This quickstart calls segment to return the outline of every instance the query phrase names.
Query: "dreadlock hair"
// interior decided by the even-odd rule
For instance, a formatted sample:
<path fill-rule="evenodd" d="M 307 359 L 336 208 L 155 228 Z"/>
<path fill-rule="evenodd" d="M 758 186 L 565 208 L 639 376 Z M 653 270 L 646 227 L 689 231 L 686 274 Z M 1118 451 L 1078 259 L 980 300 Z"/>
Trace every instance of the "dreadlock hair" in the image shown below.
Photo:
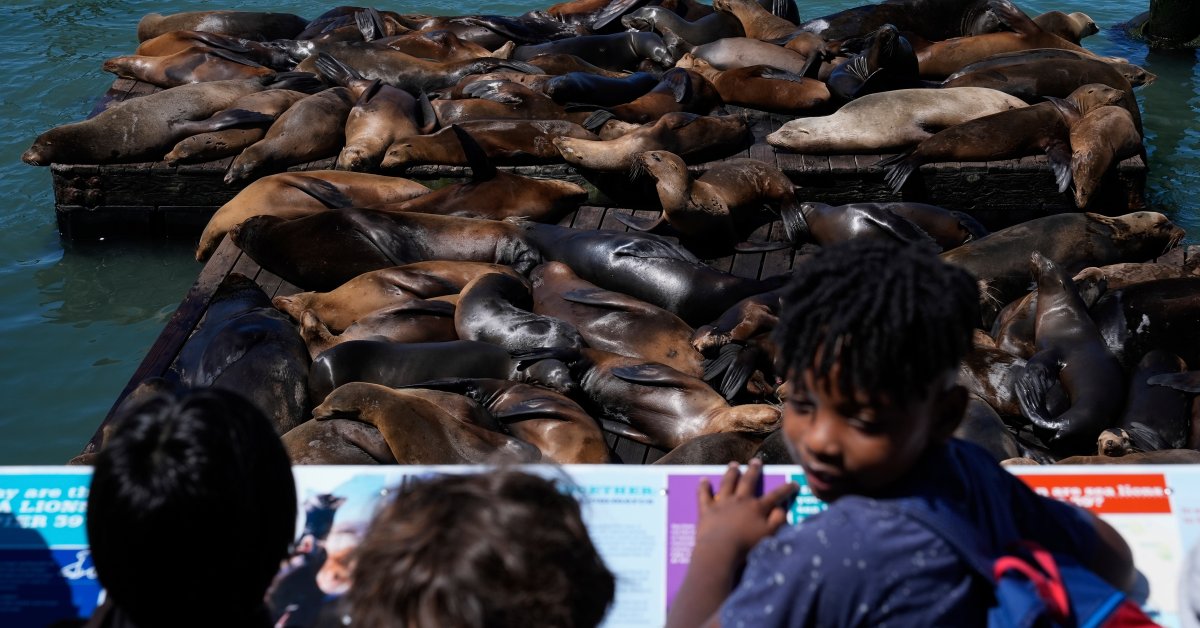
<path fill-rule="evenodd" d="M 780 372 L 794 378 L 811 369 L 814 380 L 827 379 L 834 365 L 841 364 L 837 385 L 839 392 L 850 398 L 860 391 L 876 401 L 882 394 L 901 404 L 924 392 L 939 374 L 957 365 L 971 346 L 974 323 L 979 317 L 978 286 L 971 275 L 919 247 L 882 240 L 861 238 L 823 248 L 794 271 L 792 280 L 781 295 L 782 315 L 774 331 Z"/>

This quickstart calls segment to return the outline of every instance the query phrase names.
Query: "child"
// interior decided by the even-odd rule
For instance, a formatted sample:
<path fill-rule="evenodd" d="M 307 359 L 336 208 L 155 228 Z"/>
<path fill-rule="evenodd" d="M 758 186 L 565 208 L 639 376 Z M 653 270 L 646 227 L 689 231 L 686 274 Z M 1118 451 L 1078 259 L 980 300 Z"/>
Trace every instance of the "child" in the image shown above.
<path fill-rule="evenodd" d="M 552 628 L 590 628 L 599 624 L 614 596 L 614 579 L 594 547 L 583 524 L 578 503 L 548 480 L 521 472 L 500 470 L 484 474 L 450 475 L 405 484 L 398 495 L 377 514 L 357 550 L 346 600 L 354 627 L 407 626 L 411 628 L 497 628 L 533 626 Z"/>
<path fill-rule="evenodd" d="M 968 350 L 979 311 L 977 286 L 969 274 L 919 249 L 883 241 L 857 240 L 826 248 L 799 267 L 783 299 L 784 310 L 775 333 L 781 361 L 791 386 L 781 426 L 790 450 L 814 495 L 830 504 L 828 510 L 795 526 L 785 526 L 781 503 L 798 489 L 793 483 L 758 499 L 753 494 L 762 466 L 753 462 L 743 478 L 731 464 L 716 496 L 702 484 L 697 539 L 688 574 L 671 610 L 667 626 L 983 626 L 994 590 L 936 532 L 888 506 L 901 498 L 918 498 L 931 508 L 952 508 L 999 552 L 1018 539 L 1032 540 L 1055 552 L 1068 553 L 1118 588 L 1128 590 L 1134 579 L 1130 549 L 1112 528 L 1082 509 L 1041 497 L 998 466 L 981 448 L 950 438 L 963 413 L 968 395 L 956 382 L 957 366 Z"/>
<path fill-rule="evenodd" d="M 96 459 L 88 502 L 87 532 L 98 579 L 107 591 L 107 601 L 94 615 L 88 626 L 269 627 L 271 623 L 262 597 L 285 556 L 295 531 L 297 500 L 289 459 L 271 423 L 254 405 L 234 393 L 207 388 L 177 396 L 163 394 L 149 399 L 119 419 Z"/>

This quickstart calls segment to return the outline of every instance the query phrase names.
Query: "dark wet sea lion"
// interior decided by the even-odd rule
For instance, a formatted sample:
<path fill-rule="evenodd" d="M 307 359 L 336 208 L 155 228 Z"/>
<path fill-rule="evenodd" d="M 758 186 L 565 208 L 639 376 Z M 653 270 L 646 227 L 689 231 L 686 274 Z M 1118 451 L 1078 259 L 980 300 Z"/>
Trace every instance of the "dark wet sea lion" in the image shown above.
<path fill-rule="evenodd" d="M 1059 460 L 1056 464 L 1067 465 L 1092 465 L 1115 464 L 1153 465 L 1164 464 L 1200 464 L 1200 451 L 1193 449 L 1167 449 L 1150 452 L 1133 453 L 1118 457 L 1086 455 L 1072 456 Z"/>
<path fill-rule="evenodd" d="M 987 32 L 994 20 L 988 11 L 987 0 L 893 0 L 888 2 L 869 4 L 848 9 L 805 22 L 800 26 L 804 30 L 818 34 L 830 41 L 834 41 L 863 36 L 888 23 L 896 25 L 901 31 L 911 31 L 926 39 L 935 41 Z"/>
<path fill-rule="evenodd" d="M 516 438 L 533 445 L 541 451 L 543 458 L 559 464 L 592 464 L 609 462 L 610 456 L 609 449 L 595 420 L 576 403 L 565 396 L 543 388 L 499 379 L 446 379 L 418 384 L 423 388 L 448 391 L 463 395 L 479 403 Z"/>
<path fill-rule="evenodd" d="M 719 271 L 700 262 L 680 247 L 654 235 L 597 230 L 575 230 L 552 225 L 529 223 L 524 225 L 526 237 L 536 246 L 545 260 L 563 262 L 582 278 L 606 289 L 621 292 L 671 311 L 692 325 L 705 323 L 714 319 L 736 302 L 748 296 L 772 290 L 780 285 L 782 277 L 761 280 L 743 278 Z"/>
<path fill-rule="evenodd" d="M 274 297 L 272 304 L 298 321 L 306 310 L 313 309 L 318 319 L 335 332 L 341 332 L 361 318 L 377 311 L 399 306 L 418 299 L 431 299 L 460 292 L 463 287 L 482 274 L 499 273 L 519 277 L 519 273 L 504 265 L 474 262 L 450 261 L 426 261 L 374 271 L 357 276 L 329 292 L 303 292 L 292 295 Z"/>
<path fill-rule="evenodd" d="M 101 69 L 121 77 L 140 81 L 165 88 L 188 84 L 221 80 L 245 79 L 274 74 L 274 70 L 240 55 L 225 50 L 205 47 L 193 47 L 165 56 L 149 56 L 131 55 L 115 57 L 105 60 Z"/>
<path fill-rule="evenodd" d="M 536 448 L 513 437 L 475 425 L 440 406 L 425 390 L 394 390 L 385 386 L 356 382 L 340 387 L 314 410 L 314 419 L 321 421 L 332 419 L 353 419 L 375 426 L 383 437 L 396 461 L 401 464 L 453 464 L 494 462 L 500 460 L 531 462 L 540 458 Z"/>
<path fill-rule="evenodd" d="M 524 273 L 540 262 L 537 251 L 526 242 L 522 226 L 509 222 L 414 213 L 394 213 L 363 209 L 338 209 L 288 221 L 274 216 L 255 216 L 240 224 L 230 232 L 233 241 L 264 268 L 301 288 L 315 290 L 330 290 L 363 273 L 413 262 L 432 260 L 455 260 L 507 264 Z"/>
<path fill-rule="evenodd" d="M 1006 305 L 998 314 L 992 329 L 997 347 L 1014 355 L 1027 359 L 1036 352 L 1035 337 L 1035 328 L 1037 317 L 1037 299 L 1038 291 L 1035 289 L 1024 296 Z M 1089 309 L 1108 288 L 1107 283 L 1101 276 L 1092 274 L 1077 275 L 1071 279 L 1085 306 Z"/>
<path fill-rule="evenodd" d="M 548 79 L 542 87 L 542 91 L 557 103 L 564 104 L 573 103 L 609 106 L 630 102 L 642 96 L 659 84 L 660 79 L 654 75 L 646 72 L 636 72 L 620 78 L 606 77 L 584 72 L 571 72 Z"/>
<path fill-rule="evenodd" d="M 320 83 L 310 74 L 286 73 L 252 79 L 221 81 L 181 86 L 114 104 L 94 117 L 84 121 L 55 127 L 41 134 L 21 157 L 26 164 L 44 166 L 53 162 L 70 163 L 114 163 L 156 160 L 183 138 L 201 132 L 216 130 L 204 122 L 215 113 L 227 108 L 243 96 L 269 89 L 294 89 L 300 91 L 315 90 Z"/>
<path fill-rule="evenodd" d="M 312 56 L 296 66 L 300 71 L 316 71 L 322 59 L 331 58 L 358 71 L 363 78 L 370 80 L 379 79 L 385 83 L 398 87 L 412 94 L 435 91 L 452 86 L 466 75 L 494 71 L 500 68 L 509 68 L 524 71 L 534 71 L 532 66 L 510 60 L 487 57 L 457 61 L 438 62 L 418 58 L 383 46 L 356 42 L 343 42 L 312 47 Z"/>
<path fill-rule="evenodd" d="M 609 77 L 618 78 L 625 76 L 627 72 L 609 70 L 590 63 L 577 56 L 563 53 L 538 54 L 526 62 L 548 74 L 559 75 L 571 72 L 585 72 Z"/>
<path fill-rule="evenodd" d="M 622 293 L 603 289 L 578 277 L 567 265 L 557 262 L 549 262 L 534 269 L 530 274 L 533 290 L 533 311 L 567 322 L 575 327 L 589 347 L 664 364 L 692 377 L 702 377 L 704 357 L 689 345 L 692 328 L 671 312 Z"/>
<path fill-rule="evenodd" d="M 230 229 L 252 216 L 269 214 L 289 219 L 313 214 L 334 207 L 370 207 L 407 200 L 430 192 L 425 186 L 404 178 L 361 173 L 333 171 L 307 171 L 302 173 L 287 172 L 266 176 L 251 183 L 220 208 L 210 219 L 201 236 L 196 253 L 196 261 L 206 261 Z"/>
<path fill-rule="evenodd" d="M 409 29 L 421 31 L 449 30 L 461 39 L 480 45 L 490 50 L 495 50 L 511 40 L 519 44 L 548 41 L 579 36 L 587 31 L 578 26 L 562 22 L 541 12 L 531 11 L 519 16 L 489 15 L 434 16 L 426 15 L 400 15 L 400 22 Z"/>
<path fill-rule="evenodd" d="M 309 360 L 303 341 L 287 317 L 271 307 L 269 299 L 253 281 L 241 274 L 232 273 L 219 286 L 209 305 L 204 319 L 184 344 L 170 368 L 169 379 L 189 388 L 212 386 L 236 392 L 252 402 L 271 420 L 278 433 L 283 434 L 308 419 L 307 375 Z"/>
<path fill-rule="evenodd" d="M 989 114 L 1025 107 L 1026 103 L 1017 98 L 995 90 L 979 88 L 958 88 L 953 90 L 909 89 L 873 94 L 854 100 L 831 115 L 790 120 L 767 137 L 767 142 L 775 147 L 801 153 L 876 153 L 906 148 L 927 139 L 940 130 Z"/>
<path fill-rule="evenodd" d="M 235 183 L 263 170 L 272 169 L 282 170 L 286 167 L 336 155 L 345 143 L 344 131 L 346 119 L 354 102 L 353 94 L 347 88 L 333 87 L 296 102 L 273 123 L 263 139 L 247 148 L 235 158 L 224 178 L 226 183 Z"/>
<path fill-rule="evenodd" d="M 1098 61 L 1093 55 L 1063 49 L 1034 49 L 1007 53 L 1000 53 L 968 65 L 951 75 L 943 82 L 943 86 L 950 82 L 968 74 L 1015 65 L 1021 65 L 1048 60 L 1083 61 Z M 1128 63 L 1098 60 L 1117 70 L 1134 88 L 1153 83 L 1157 77 L 1139 66 Z M 1102 79 L 1085 82 L 1104 82 Z"/>
<path fill-rule="evenodd" d="M 512 60 L 529 61 L 540 54 L 570 54 L 597 66 L 610 70 L 633 70 L 644 60 L 648 60 L 660 68 L 670 68 L 675 60 L 658 34 L 641 32 L 601 35 L 586 35 L 539 44 L 518 46 L 512 53 Z"/>
<path fill-rule="evenodd" d="M 577 360 L 571 363 L 571 371 L 590 400 L 602 410 L 608 428 L 636 441 L 666 449 L 671 449 L 694 437 L 706 434 L 737 431 L 767 433 L 779 425 L 779 410 L 773 406 L 757 404 L 731 406 L 703 380 L 687 376 L 665 365 L 591 349 L 584 349 Z"/>
<path fill-rule="evenodd" d="M 1068 14 L 1058 11 L 1049 11 L 1033 18 L 1033 20 L 1042 30 L 1062 38 L 1076 45 L 1080 44 L 1081 39 L 1099 32 L 1099 28 L 1092 18 L 1081 12 L 1075 12 Z"/>
<path fill-rule="evenodd" d="M 622 121 L 642 124 L 655 122 L 667 113 L 680 111 L 698 114 L 707 114 L 721 103 L 721 98 L 713 86 L 702 75 L 683 68 L 673 68 L 662 75 L 661 79 L 650 91 L 627 103 L 605 108 L 606 113 Z M 593 129 L 592 121 L 597 118 L 591 118 L 583 123 Z"/>
<path fill-rule="evenodd" d="M 512 165 L 556 162 L 562 157 L 551 141 L 560 136 L 582 139 L 599 140 L 597 136 L 576 123 L 564 120 L 521 120 L 510 119 L 465 121 L 457 125 L 474 139 L 488 159 L 500 164 Z M 446 128 L 429 135 L 412 136 L 395 141 L 387 150 L 381 165 L 385 169 L 397 169 L 412 165 L 430 164 L 445 165 L 470 165 L 471 161 L 454 128 Z"/>
<path fill-rule="evenodd" d="M 209 120 L 216 126 L 222 126 L 227 122 L 237 122 L 235 126 L 196 134 L 180 140 L 163 159 L 168 165 L 197 162 L 210 161 L 235 155 L 264 137 L 273 121 L 292 105 L 308 95 L 302 92 L 280 89 L 273 89 L 248 95 L 239 99 L 228 108 L 214 114 Z"/>
<path fill-rule="evenodd" d="M 834 68 L 826 81 L 832 94 L 846 101 L 873 93 L 919 87 L 919 75 L 916 57 L 910 44 L 893 25 L 887 24 L 869 36 L 866 50 L 851 57 L 849 61 Z"/>
<path fill-rule="evenodd" d="M 1071 129 L 1070 140 L 1072 151 L 1071 169 L 1077 208 L 1087 208 L 1103 177 L 1118 163 L 1127 158 L 1140 155 L 1144 158 L 1146 153 L 1141 134 L 1133 118 L 1126 108 L 1115 106 L 1106 106 L 1090 111 Z"/>
<path fill-rule="evenodd" d="M 395 459 L 378 429 L 371 425 L 359 421 L 343 419 L 331 419 L 322 421 L 307 421 L 280 437 L 293 465 L 312 464 L 354 464 L 358 465 L 397 464 Z"/>
<path fill-rule="evenodd" d="M 949 250 L 988 235 L 989 231 L 973 217 L 962 212 L 947 210 L 938 206 L 914 202 L 885 202 L 881 203 L 855 203 L 845 207 L 868 205 L 877 207 L 907 220 L 929 235 L 944 250 Z"/>
<path fill-rule="evenodd" d="M 1126 441 L 1127 447 L 1110 446 L 1106 448 L 1104 434 L 1100 439 L 1099 455 L 1119 456 L 1136 451 L 1151 451 L 1163 449 L 1177 449 L 1186 447 L 1191 430 L 1191 401 L 1189 395 L 1170 386 L 1152 384 L 1148 381 L 1158 375 L 1172 375 L 1186 371 L 1187 365 L 1175 355 L 1167 351 L 1153 350 L 1144 355 L 1132 372 L 1124 411 L 1113 429 L 1122 431 Z M 1117 445 L 1119 441 L 1109 440 L 1108 444 Z"/>
<path fill-rule="evenodd" d="M 718 70 L 705 61 L 686 53 L 677 64 L 699 73 L 711 83 L 724 103 L 748 107 L 770 112 L 785 113 L 799 113 L 819 108 L 829 101 L 831 95 L 825 82 L 784 72 L 765 65 L 750 66 L 725 70 Z"/>
<path fill-rule="evenodd" d="M 953 433 L 954 437 L 969 441 L 984 448 L 998 462 L 1020 456 L 1020 449 L 1016 439 L 1008 429 L 995 410 L 984 399 L 971 394 L 962 421 Z"/>
<path fill-rule="evenodd" d="M 309 21 L 295 14 L 283 13 L 236 11 L 197 11 L 163 15 L 153 12 L 142 17 L 137 26 L 138 41 L 145 41 L 171 31 L 190 30 L 217 33 L 250 39 L 270 40 L 291 38 L 305 29 Z"/>
<path fill-rule="evenodd" d="M 1030 262 L 1039 291 L 1036 330 L 1036 352 L 1015 375 L 1015 388 L 1023 413 L 1038 430 L 1052 435 L 1046 443 L 1055 453 L 1068 454 L 1086 452 L 1093 447 L 1099 434 L 1114 421 L 1124 400 L 1124 375 L 1119 361 L 1109 352 L 1101 335 L 1067 273 L 1051 260 L 1035 252 L 1031 255 Z M 1061 382 L 1071 402 L 1071 408 L 1054 416 L 1047 407 L 1046 396 L 1056 380 Z"/>
<path fill-rule="evenodd" d="M 761 434 L 734 432 L 724 432 L 720 433 L 701 435 L 686 441 L 653 463 L 657 465 L 723 465 L 735 460 L 740 464 L 748 463 L 764 440 Z"/>
<path fill-rule="evenodd" d="M 362 317 L 352 323 L 341 334 L 334 334 L 311 310 L 303 313 L 299 320 L 300 333 L 307 345 L 310 356 L 314 358 L 325 350 L 347 341 L 372 339 L 403 343 L 414 343 L 445 342 L 459 339 L 454 323 L 455 305 L 439 300 L 414 299 L 401 304 L 376 311 Z"/>
<path fill-rule="evenodd" d="M 667 30 L 676 34 L 689 44 L 700 45 L 728 37 L 740 37 L 745 35 L 739 20 L 729 13 L 716 12 L 693 21 L 688 21 L 674 12 L 659 6 L 645 6 L 622 16 L 621 23 L 628 29 L 657 32 L 661 35 Z"/>
<path fill-rule="evenodd" d="M 778 322 L 778 315 L 781 306 L 778 293 L 771 291 L 748 297 L 736 303 L 710 323 L 698 327 L 691 337 L 691 344 L 697 351 L 708 352 L 712 349 L 717 349 L 731 343 L 744 343 L 755 337 L 770 332 Z"/>
<path fill-rule="evenodd" d="M 983 161 L 1009 159 L 1046 153 L 1060 190 L 1065 191 L 1070 181 L 1070 130 L 1089 112 L 1099 107 L 1118 103 L 1127 93 L 1101 84 L 1089 84 L 1080 87 L 1065 99 L 1052 99 L 1047 102 L 984 116 L 938 132 L 908 153 L 881 160 L 878 165 L 887 169 L 886 177 L 893 190 L 899 192 L 913 171 L 925 163 L 945 161 Z"/>
<path fill-rule="evenodd" d="M 1006 304 L 1026 294 L 1029 283 L 1028 255 L 1036 251 L 1051 259 L 1067 273 L 1075 273 L 1089 266 L 1148 260 L 1163 254 L 1183 238 L 1184 232 L 1165 216 L 1155 212 L 1137 212 L 1116 217 L 1109 217 L 1091 213 L 1062 214 L 1042 217 L 1004 229 L 942 254 L 942 259 L 965 269 L 980 281 L 985 328 L 990 328 L 997 312 Z"/>
<path fill-rule="evenodd" d="M 959 368 L 958 383 L 966 388 L 972 395 L 977 396 L 985 401 L 1002 416 L 1011 417 L 1021 416 L 1020 406 L 1013 390 L 1013 369 L 1024 365 L 1025 360 L 1007 352 L 993 347 L 986 347 L 976 345 L 965 356 Z"/>
<path fill-rule="evenodd" d="M 477 278 L 462 289 L 454 316 L 454 323 L 459 339 L 488 342 L 500 346 L 511 352 L 541 348 L 581 348 L 583 341 L 579 332 L 570 322 L 535 312 L 531 288 L 527 280 L 500 274 L 488 274 Z"/>
<path fill-rule="evenodd" d="M 1154 349 L 1168 350 L 1176 354 L 1193 368 L 1200 364 L 1200 334 L 1195 333 L 1200 327 L 1200 277 L 1185 277 L 1151 281 L 1130 285 L 1118 290 L 1109 291 L 1090 310 L 1110 350 L 1126 367 L 1131 367 L 1144 355 Z"/>
<path fill-rule="evenodd" d="M 797 243 L 809 239 L 822 247 L 856 238 L 868 238 L 889 239 L 919 246 L 938 254 L 942 250 L 937 241 L 917 225 L 900 215 L 889 211 L 883 204 L 859 203 L 835 207 L 821 203 L 801 203 L 783 214 L 784 226 L 789 239 Z"/>
<path fill-rule="evenodd" d="M 697 153 L 709 156 L 717 151 L 727 154 L 744 145 L 749 138 L 749 129 L 745 119 L 737 116 L 704 116 L 683 112 L 672 112 L 664 115 L 655 123 L 646 125 L 618 138 L 604 141 L 593 141 L 562 137 L 554 139 L 554 143 L 568 163 L 590 169 L 606 171 L 629 171 L 637 154 L 650 150 L 667 150 L 681 156 L 698 158 Z"/>

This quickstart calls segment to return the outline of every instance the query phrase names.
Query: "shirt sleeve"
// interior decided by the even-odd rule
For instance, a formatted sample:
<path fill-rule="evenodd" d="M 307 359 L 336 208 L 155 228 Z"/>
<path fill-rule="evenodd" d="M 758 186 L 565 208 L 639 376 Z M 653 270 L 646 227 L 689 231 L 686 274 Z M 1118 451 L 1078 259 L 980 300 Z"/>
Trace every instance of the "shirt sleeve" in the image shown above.
<path fill-rule="evenodd" d="M 1094 552 L 1099 542 L 1091 516 L 1087 511 L 1070 503 L 1038 495 L 1020 479 L 1005 472 L 1011 483 L 1011 502 L 1014 506 L 1013 513 L 1021 538 L 1032 540 L 1052 551 L 1069 554 L 1084 563 Z"/>

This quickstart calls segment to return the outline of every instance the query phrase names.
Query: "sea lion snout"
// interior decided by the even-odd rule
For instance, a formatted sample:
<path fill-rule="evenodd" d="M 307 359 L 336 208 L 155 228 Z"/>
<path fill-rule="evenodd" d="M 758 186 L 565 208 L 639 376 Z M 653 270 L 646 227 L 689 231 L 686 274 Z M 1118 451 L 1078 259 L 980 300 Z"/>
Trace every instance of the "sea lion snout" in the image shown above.
<path fill-rule="evenodd" d="M 28 149 L 23 153 L 21 158 L 24 163 L 36 166 L 47 166 L 51 162 L 44 156 L 39 148 L 39 145 L 35 143 L 35 145 Z"/>

